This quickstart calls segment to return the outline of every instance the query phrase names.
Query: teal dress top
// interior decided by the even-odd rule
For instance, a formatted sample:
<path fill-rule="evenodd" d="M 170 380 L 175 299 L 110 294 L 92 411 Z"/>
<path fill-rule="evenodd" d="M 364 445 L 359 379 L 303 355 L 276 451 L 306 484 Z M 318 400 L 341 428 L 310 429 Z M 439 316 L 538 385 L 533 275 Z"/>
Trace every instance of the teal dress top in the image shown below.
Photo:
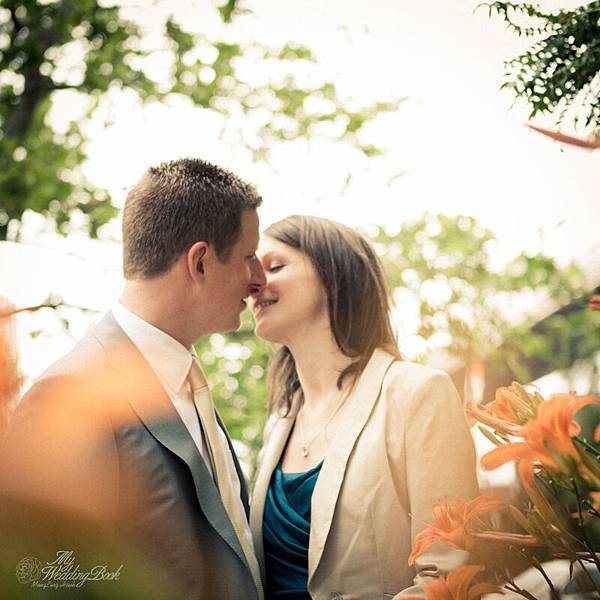
<path fill-rule="evenodd" d="M 307 589 L 308 575 L 308 554 L 311 514 L 311 498 L 323 461 L 316 466 L 308 471 L 300 473 L 282 473 L 280 463 L 274 471 L 266 497 L 263 522 L 263 537 L 266 578 L 266 600 L 311 600 Z"/>

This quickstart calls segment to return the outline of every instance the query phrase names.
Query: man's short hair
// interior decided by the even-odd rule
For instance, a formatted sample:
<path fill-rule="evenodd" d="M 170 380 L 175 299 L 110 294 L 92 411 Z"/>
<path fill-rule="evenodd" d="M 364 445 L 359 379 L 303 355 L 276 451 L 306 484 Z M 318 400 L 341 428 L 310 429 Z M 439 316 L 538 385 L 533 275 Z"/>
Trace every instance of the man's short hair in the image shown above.
<path fill-rule="evenodd" d="M 149 278 L 165 272 L 174 264 L 179 256 L 196 242 L 202 240 L 210 244 L 220 259 L 226 261 L 233 246 L 240 237 L 242 211 L 249 209 L 256 209 L 262 201 L 255 188 L 228 171 L 200 159 L 186 158 L 163 163 L 157 166 L 149 168 L 140 181 L 130 190 L 125 203 L 123 218 L 123 271 L 126 279 L 136 279 Z"/>

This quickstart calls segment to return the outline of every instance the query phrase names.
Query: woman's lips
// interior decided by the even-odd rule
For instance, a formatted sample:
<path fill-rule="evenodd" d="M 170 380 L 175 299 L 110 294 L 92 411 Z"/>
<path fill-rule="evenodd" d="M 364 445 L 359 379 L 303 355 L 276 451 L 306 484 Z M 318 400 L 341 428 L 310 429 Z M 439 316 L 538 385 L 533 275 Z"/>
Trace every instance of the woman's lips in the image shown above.
<path fill-rule="evenodd" d="M 275 301 L 277 300 L 270 300 L 268 301 L 262 301 L 255 303 L 254 308 L 254 315 L 256 316 L 266 309 L 267 308 L 277 302 Z"/>

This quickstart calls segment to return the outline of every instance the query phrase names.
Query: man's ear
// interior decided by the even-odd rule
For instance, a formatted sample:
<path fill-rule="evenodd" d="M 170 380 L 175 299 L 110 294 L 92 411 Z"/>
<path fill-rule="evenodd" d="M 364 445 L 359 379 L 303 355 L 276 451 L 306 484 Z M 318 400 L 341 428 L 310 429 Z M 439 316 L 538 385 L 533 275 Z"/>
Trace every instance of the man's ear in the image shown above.
<path fill-rule="evenodd" d="M 204 241 L 199 241 L 192 245 L 187 252 L 187 267 L 190 275 L 194 280 L 199 276 L 204 276 L 205 268 L 205 260 L 208 249 L 208 243 Z"/>

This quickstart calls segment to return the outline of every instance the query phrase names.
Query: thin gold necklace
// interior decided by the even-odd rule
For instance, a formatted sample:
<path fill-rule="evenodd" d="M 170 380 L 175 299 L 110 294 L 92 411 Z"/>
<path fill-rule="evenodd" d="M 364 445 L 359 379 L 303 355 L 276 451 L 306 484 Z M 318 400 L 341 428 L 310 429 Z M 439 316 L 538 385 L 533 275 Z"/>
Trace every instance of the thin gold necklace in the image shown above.
<path fill-rule="evenodd" d="M 301 447 L 301 454 L 304 458 L 308 456 L 310 451 L 309 448 L 312 443 L 320 436 L 343 406 L 349 395 L 350 390 L 344 394 L 342 399 L 322 428 L 307 442 L 305 441 L 302 417 L 302 410 L 298 414 L 299 423 L 300 427 Z"/>

